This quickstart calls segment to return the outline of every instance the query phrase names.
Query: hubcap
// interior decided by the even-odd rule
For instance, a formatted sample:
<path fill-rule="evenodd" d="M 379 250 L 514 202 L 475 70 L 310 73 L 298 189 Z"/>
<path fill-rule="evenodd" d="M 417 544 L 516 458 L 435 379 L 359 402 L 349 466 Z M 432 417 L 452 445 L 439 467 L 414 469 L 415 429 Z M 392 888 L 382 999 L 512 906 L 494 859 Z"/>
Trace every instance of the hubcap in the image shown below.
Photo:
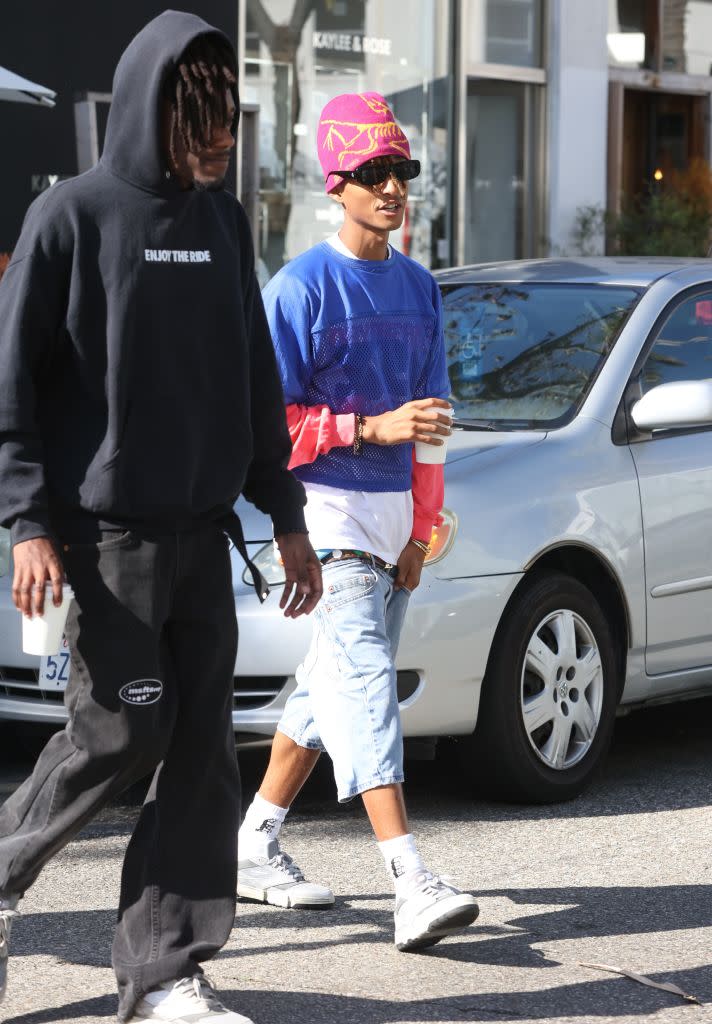
<path fill-rule="evenodd" d="M 593 632 L 582 618 L 570 610 L 562 609 L 549 614 L 537 627 L 527 645 L 521 677 L 520 699 L 522 718 L 528 739 L 537 756 L 549 767 L 561 771 L 571 768 L 586 755 L 597 733 L 602 709 L 604 680 L 600 654 Z"/>

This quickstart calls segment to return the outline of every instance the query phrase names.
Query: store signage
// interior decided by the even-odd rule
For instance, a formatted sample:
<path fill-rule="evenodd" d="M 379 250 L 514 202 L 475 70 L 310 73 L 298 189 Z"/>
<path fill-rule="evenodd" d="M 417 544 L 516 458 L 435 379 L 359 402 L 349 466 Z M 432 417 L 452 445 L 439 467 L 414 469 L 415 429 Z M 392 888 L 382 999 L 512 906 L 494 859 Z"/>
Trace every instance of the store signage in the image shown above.
<path fill-rule="evenodd" d="M 337 52 L 346 52 L 384 56 L 392 56 L 392 40 L 388 38 L 371 37 L 355 33 L 328 31 L 314 31 L 313 36 L 313 50 L 322 50 Z"/>

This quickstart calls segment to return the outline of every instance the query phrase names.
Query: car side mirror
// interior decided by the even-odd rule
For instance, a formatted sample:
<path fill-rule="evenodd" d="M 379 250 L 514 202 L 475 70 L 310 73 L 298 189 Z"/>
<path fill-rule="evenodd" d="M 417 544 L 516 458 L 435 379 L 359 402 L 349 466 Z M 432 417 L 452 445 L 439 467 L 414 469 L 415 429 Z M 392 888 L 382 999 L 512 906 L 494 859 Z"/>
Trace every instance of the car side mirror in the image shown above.
<path fill-rule="evenodd" d="M 654 387 L 632 406 L 630 414 L 635 425 L 639 430 L 646 431 L 712 425 L 712 379 L 710 380 L 670 382 Z"/>

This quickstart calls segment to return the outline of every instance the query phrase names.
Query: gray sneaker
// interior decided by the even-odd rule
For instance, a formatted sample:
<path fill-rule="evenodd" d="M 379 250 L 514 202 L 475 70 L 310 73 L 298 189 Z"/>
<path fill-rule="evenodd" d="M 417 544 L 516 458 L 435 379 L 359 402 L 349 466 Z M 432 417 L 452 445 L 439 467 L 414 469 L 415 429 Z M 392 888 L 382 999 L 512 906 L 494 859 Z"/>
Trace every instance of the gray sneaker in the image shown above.
<path fill-rule="evenodd" d="M 324 908 L 334 904 L 334 895 L 329 888 L 307 882 L 302 871 L 293 861 L 289 855 L 281 851 L 277 840 L 272 840 L 266 845 L 265 856 L 240 859 L 238 863 L 238 876 L 237 893 L 239 897 L 284 908 Z"/>
<path fill-rule="evenodd" d="M 473 896 L 445 883 L 438 877 L 427 871 L 420 870 L 414 874 L 412 888 L 408 890 L 408 895 L 397 900 L 395 912 L 395 944 L 400 951 L 411 951 L 432 946 L 445 937 L 461 932 L 478 917 L 479 908 Z"/>
<path fill-rule="evenodd" d="M 9 943 L 12 921 L 17 915 L 16 908 L 19 900 L 18 896 L 0 900 L 0 1004 L 3 1000 L 5 995 L 7 982 L 7 969 L 9 949 Z"/>

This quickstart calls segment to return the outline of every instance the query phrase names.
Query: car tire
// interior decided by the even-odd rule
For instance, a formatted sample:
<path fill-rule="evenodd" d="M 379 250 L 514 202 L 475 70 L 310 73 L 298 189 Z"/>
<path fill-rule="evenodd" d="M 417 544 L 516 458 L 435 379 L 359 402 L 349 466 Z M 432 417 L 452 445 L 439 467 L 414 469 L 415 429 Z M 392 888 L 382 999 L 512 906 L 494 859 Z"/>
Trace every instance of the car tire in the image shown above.
<path fill-rule="evenodd" d="M 522 582 L 505 612 L 496 634 L 483 684 L 477 726 L 473 736 L 461 746 L 461 764 L 467 768 L 475 788 L 489 796 L 512 801 L 544 803 L 563 801 L 579 795 L 601 769 L 611 742 L 620 687 L 620 669 L 612 626 L 592 592 L 577 580 L 560 572 L 541 572 Z"/>

